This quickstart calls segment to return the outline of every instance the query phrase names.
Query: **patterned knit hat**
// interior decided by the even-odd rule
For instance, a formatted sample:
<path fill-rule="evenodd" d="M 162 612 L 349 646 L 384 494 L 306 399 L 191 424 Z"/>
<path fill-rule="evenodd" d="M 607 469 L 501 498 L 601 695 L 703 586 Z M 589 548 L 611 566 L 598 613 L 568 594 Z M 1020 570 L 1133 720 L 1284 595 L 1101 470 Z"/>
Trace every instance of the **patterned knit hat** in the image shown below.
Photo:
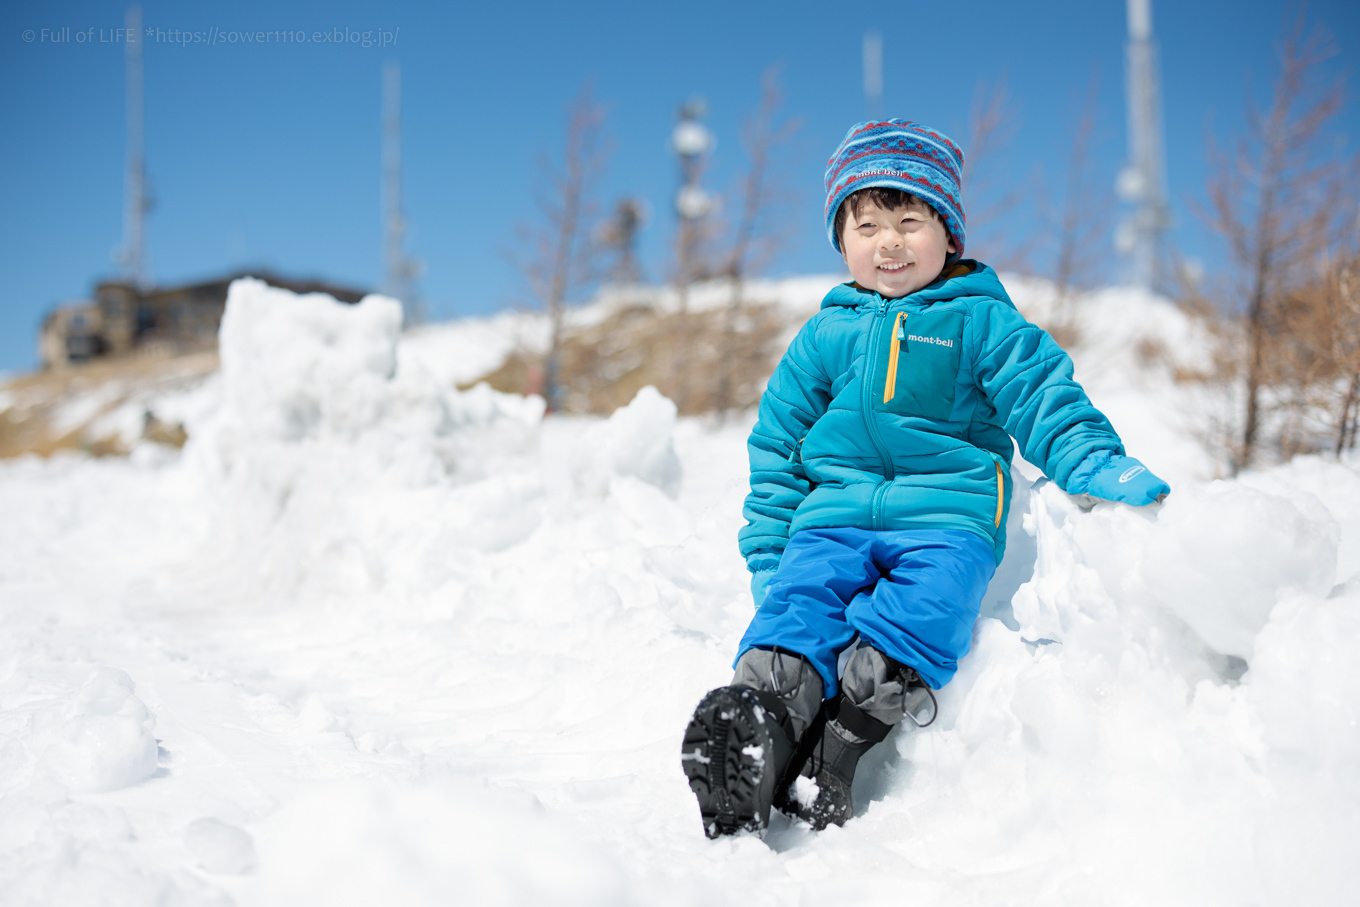
<path fill-rule="evenodd" d="M 869 187 L 888 187 L 903 190 L 931 205 L 942 218 L 957 251 L 947 259 L 952 262 L 962 255 L 965 237 L 965 222 L 961 188 L 963 153 L 949 138 L 938 132 L 910 121 L 895 119 L 860 123 L 851 128 L 829 161 L 825 175 L 827 198 L 825 213 L 828 236 L 834 248 L 840 253 L 841 247 L 835 227 L 836 214 L 843 201 L 852 193 Z"/>

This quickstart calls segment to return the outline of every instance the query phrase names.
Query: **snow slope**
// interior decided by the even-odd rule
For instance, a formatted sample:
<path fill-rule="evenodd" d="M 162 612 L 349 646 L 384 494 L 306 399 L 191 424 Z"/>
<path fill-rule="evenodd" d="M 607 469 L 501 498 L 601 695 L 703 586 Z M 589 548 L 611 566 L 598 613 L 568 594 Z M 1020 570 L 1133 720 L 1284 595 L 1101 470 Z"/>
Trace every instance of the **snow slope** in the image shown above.
<path fill-rule="evenodd" d="M 1009 552 L 935 727 L 894 734 L 861 764 L 857 819 L 817 835 L 780 817 L 767 837 L 706 841 L 678 764 L 680 734 L 696 700 L 724 681 L 751 606 L 734 540 L 745 484 L 744 425 L 678 420 L 669 401 L 649 391 L 608 419 L 547 418 L 537 400 L 452 388 L 501 333 L 482 324 L 428 330 L 402 341 L 396 303 L 375 296 L 352 308 L 243 281 L 234 285 L 222 331 L 222 378 L 188 412 L 191 441 L 180 454 L 143 444 L 128 460 L 28 459 L 0 466 L 0 903 L 9 904 L 971 904 L 1347 904 L 1360 874 L 1360 494 L 1355 465 L 1307 459 L 1231 482 L 1205 481 L 1213 465 L 1188 439 L 1174 383 L 1125 355 L 1138 331 L 1154 331 L 1180 354 L 1194 355 L 1193 330 L 1170 305 L 1123 290 L 1086 299 L 1078 374 L 1124 434 L 1131 452 L 1174 481 L 1174 495 L 1155 512 L 1104 504 L 1086 514 L 1024 463 L 1017 466 Z M 1043 286 L 1014 282 L 1020 304 L 1043 305 Z"/>

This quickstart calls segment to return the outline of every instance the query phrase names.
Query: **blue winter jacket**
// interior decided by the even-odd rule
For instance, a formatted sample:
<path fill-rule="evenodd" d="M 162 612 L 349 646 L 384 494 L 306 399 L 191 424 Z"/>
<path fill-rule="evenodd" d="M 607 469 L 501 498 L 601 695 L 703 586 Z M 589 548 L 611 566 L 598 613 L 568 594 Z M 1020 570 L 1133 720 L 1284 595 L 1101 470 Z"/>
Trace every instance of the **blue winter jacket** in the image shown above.
<path fill-rule="evenodd" d="M 1004 551 L 1014 437 L 1023 456 L 1065 489 L 1074 469 L 1095 450 L 1124 451 L 1119 436 L 1074 379 L 1071 360 L 1046 332 L 1024 320 L 991 268 L 966 259 L 951 266 L 936 282 L 905 297 L 891 300 L 851 283 L 832 288 L 815 316 L 800 331 L 769 381 L 749 443 L 751 491 L 742 510 L 749 523 L 739 532 L 740 549 L 752 572 L 774 568 L 791 534 L 807 528 L 850 527 L 873 530 L 960 529 L 979 534 L 992 544 L 999 564 Z"/>

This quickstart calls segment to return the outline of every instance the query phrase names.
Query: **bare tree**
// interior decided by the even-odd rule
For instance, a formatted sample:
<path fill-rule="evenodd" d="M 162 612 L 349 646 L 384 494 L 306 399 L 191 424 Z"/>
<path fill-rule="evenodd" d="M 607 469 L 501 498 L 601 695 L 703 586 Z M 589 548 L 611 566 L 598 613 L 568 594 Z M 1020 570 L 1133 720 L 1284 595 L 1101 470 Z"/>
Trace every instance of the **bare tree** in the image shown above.
<path fill-rule="evenodd" d="M 1360 425 L 1360 253 L 1353 252 L 1332 271 L 1326 296 L 1325 336 L 1329 339 L 1328 354 L 1343 388 L 1335 408 L 1335 455 L 1339 457 L 1345 449 L 1355 449 Z"/>
<path fill-rule="evenodd" d="M 1017 127 L 1015 106 L 1010 97 L 1007 80 L 1004 74 L 991 84 L 982 79 L 977 83 L 969 113 L 965 170 L 972 177 L 981 162 L 989 160 L 1004 151 L 1013 139 Z M 1018 199 L 1012 190 L 993 205 L 1003 213 L 1014 206 Z M 992 209 L 984 208 L 980 213 L 993 213 Z"/>
<path fill-rule="evenodd" d="M 784 98 L 780 76 L 780 66 L 766 68 L 762 76 L 760 98 L 755 111 L 742 125 L 742 143 L 748 157 L 748 165 L 739 182 L 740 212 L 731 230 L 731 244 L 721 271 L 730 283 L 730 298 L 725 313 L 721 339 L 720 370 L 713 400 L 714 409 L 723 413 L 732 406 L 736 375 L 741 371 L 738 359 L 760 354 L 762 350 L 746 348 L 741 342 L 740 324 L 745 308 L 745 282 L 750 273 L 766 263 L 786 230 L 773 225 L 770 215 L 786 194 L 776 170 L 776 156 L 781 145 L 785 144 L 802 125 L 800 118 L 779 117 Z"/>
<path fill-rule="evenodd" d="M 1336 456 L 1355 446 L 1360 412 L 1360 251 L 1353 247 L 1337 257 L 1328 256 L 1315 277 L 1287 295 L 1280 306 L 1284 331 L 1270 332 L 1266 349 L 1267 375 L 1275 398 L 1293 404 L 1281 436 L 1281 453 L 1287 456 L 1298 451 L 1319 449 L 1324 438 Z"/>
<path fill-rule="evenodd" d="M 550 337 L 542 381 L 544 396 L 550 411 L 562 411 L 566 405 L 561 366 L 565 306 L 570 298 L 598 280 L 598 250 L 592 239 L 598 233 L 591 228 L 599 210 L 593 196 L 608 157 L 603 135 L 604 109 L 594 100 L 590 84 L 586 82 L 568 108 L 568 122 L 561 159 L 555 162 L 544 153 L 539 163 L 548 183 L 536 194 L 536 206 L 542 218 L 538 223 L 520 226 L 523 251 L 511 256 L 550 320 Z"/>
<path fill-rule="evenodd" d="M 1326 153 L 1326 128 L 1343 105 L 1342 81 L 1322 82 L 1320 68 L 1336 52 L 1330 37 L 1320 28 L 1307 29 L 1301 13 L 1281 44 L 1279 72 L 1268 108 L 1261 110 L 1249 104 L 1247 134 L 1229 154 L 1210 144 L 1211 173 L 1205 219 L 1223 237 L 1230 251 L 1245 322 L 1245 415 L 1232 463 L 1234 473 L 1252 464 L 1258 457 L 1263 415 L 1263 394 L 1271 367 L 1267 359 L 1271 331 L 1285 330 L 1280 305 L 1310 263 L 1325 250 L 1334 234 L 1336 215 L 1332 195 L 1342 168 L 1335 156 Z"/>
<path fill-rule="evenodd" d="M 1004 221 L 1022 202 L 1023 194 L 1013 183 L 999 189 L 989 177 L 990 162 L 1003 155 L 1013 139 L 1018 125 L 1018 106 L 1010 96 L 1007 79 L 1003 74 L 991 83 L 981 80 L 977 83 L 969 113 L 965 144 L 964 189 L 969 211 L 969 231 L 972 235 L 971 246 L 982 249 L 997 267 L 1024 267 L 1039 238 L 1037 234 L 1030 234 L 1017 243 L 1003 237 Z"/>

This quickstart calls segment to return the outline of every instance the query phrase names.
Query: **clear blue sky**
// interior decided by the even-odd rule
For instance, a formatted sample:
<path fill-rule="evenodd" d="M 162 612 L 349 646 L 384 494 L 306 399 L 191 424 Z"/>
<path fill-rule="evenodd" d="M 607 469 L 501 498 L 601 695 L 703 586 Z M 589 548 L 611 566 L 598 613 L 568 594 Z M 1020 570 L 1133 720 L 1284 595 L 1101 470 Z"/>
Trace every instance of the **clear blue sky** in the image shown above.
<path fill-rule="evenodd" d="M 1073 120 L 1093 71 L 1099 74 L 1100 109 L 1093 175 L 1104 189 L 1124 158 L 1124 0 L 971 0 L 858 5 L 801 2 L 573 3 L 248 2 L 188 5 L 146 0 L 143 24 L 167 34 L 145 44 L 147 164 L 157 204 L 148 227 L 152 277 L 161 282 L 191 280 L 255 264 L 375 288 L 382 283 L 379 122 L 381 65 L 391 58 L 402 64 L 406 206 L 411 227 L 407 250 L 428 265 L 420 287 L 435 318 L 486 312 L 527 299 L 523 284 L 500 255 L 515 244 L 514 223 L 531 218 L 536 157 L 560 143 L 566 105 L 587 77 L 608 109 L 614 149 L 601 200 L 632 192 L 647 199 L 654 213 L 642 236 L 643 265 L 652 280 L 666 275 L 676 174 L 666 143 L 678 103 L 693 93 L 706 96 L 719 142 L 708 183 L 722 190 L 742 166 L 738 125 L 755 104 L 761 71 L 782 62 L 788 111 L 805 122 L 786 155 L 789 232 L 771 274 L 834 271 L 841 263 L 823 238 L 821 180 L 824 161 L 848 126 L 863 115 L 860 45 L 866 27 L 884 34 L 884 113 L 925 121 L 965 140 L 968 109 L 979 81 L 1007 80 L 1018 130 L 1005 155 L 988 162 L 990 184 L 1027 192 L 1015 228 L 1039 229 L 1034 197 L 1060 189 Z M 109 251 L 122 241 L 124 49 L 97 39 L 123 24 L 124 3 L 19 1 L 0 12 L 0 370 L 32 367 L 41 314 L 58 302 L 87 297 L 95 280 L 116 273 Z M 1265 96 L 1287 10 L 1280 0 L 1154 0 L 1154 26 L 1161 50 L 1167 148 L 1177 247 L 1212 267 L 1222 252 L 1192 214 L 1189 200 L 1203 194 L 1206 132 L 1228 137 L 1240 132 L 1247 90 Z M 340 44 L 174 44 L 170 32 L 222 31 L 391 32 L 396 42 L 387 48 Z M 1341 51 L 1333 71 L 1353 68 L 1360 34 L 1360 2 L 1313 0 L 1308 14 L 1329 27 Z M 1355 148 L 1360 118 L 1352 101 L 1340 119 L 1338 132 Z M 65 27 L 72 42 L 53 45 L 41 36 Z"/>

